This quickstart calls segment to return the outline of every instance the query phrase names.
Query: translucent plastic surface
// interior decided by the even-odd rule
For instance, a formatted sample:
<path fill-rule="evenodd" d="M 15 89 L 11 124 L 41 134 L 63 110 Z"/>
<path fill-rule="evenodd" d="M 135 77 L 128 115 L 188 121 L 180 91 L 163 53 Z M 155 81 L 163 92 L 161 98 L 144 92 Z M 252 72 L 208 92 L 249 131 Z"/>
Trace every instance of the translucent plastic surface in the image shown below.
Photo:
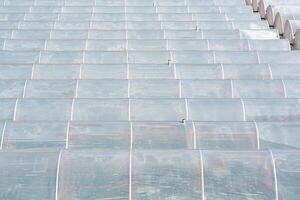
<path fill-rule="evenodd" d="M 243 198 L 248 199 L 275 199 L 275 190 L 274 175 L 271 157 L 269 153 L 224 152 L 204 152 L 203 155 L 204 177 L 205 183 L 205 193 L 206 199 L 239 199 Z"/>
<path fill-rule="evenodd" d="M 202 182 L 201 171 L 202 171 L 199 152 L 175 151 L 169 152 L 169 154 L 165 154 L 165 152 L 156 151 L 150 152 L 133 152 L 132 159 L 132 198 L 137 199 L 165 199 L 169 198 L 190 199 L 199 199 L 202 195 Z"/>
<path fill-rule="evenodd" d="M 58 153 L 52 152 L 1 152 L 0 161 L 0 167 L 2 172 L 0 184 L 0 197 L 3 199 L 21 199 L 19 200 L 32 199 L 36 200 L 41 199 L 55 199 L 55 193 L 56 173 L 58 158 Z"/>
<path fill-rule="evenodd" d="M 79 152 L 73 151 L 75 152 L 65 152 L 61 155 L 59 168 L 58 169 L 58 189 L 57 193 L 59 199 L 84 199 L 107 198 L 128 199 L 128 190 L 129 154 L 128 152 L 118 152 L 120 153 L 113 152 L 83 151 Z"/>
<path fill-rule="evenodd" d="M 290 41 L 280 38 L 278 32 L 273 29 L 246 5 L 244 0 L 62 0 L 0 0 L 0 199 L 6 200 L 151 200 L 298 200 L 300 195 L 299 171 L 300 93 L 300 53 L 290 49 Z"/>

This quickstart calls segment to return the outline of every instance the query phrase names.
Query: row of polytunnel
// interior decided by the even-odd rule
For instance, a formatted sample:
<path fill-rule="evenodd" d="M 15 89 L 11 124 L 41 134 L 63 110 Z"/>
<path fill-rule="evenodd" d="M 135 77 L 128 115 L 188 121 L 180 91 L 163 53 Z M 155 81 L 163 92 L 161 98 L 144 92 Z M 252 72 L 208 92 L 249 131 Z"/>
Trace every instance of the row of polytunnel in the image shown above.
<path fill-rule="evenodd" d="M 16 99 L 4 99 L 0 100 L 0 107 L 2 111 L 0 114 L 0 120 L 29 121 L 64 121 L 68 120 L 75 121 L 146 121 L 173 121 L 178 122 L 187 120 L 202 121 L 274 121 L 287 122 L 289 121 L 296 122 L 300 121 L 300 108 L 299 99 L 291 98 L 268 98 L 253 98 L 243 99 L 237 98 L 231 99 L 225 98 L 217 99 L 213 98 L 205 99 L 194 98 L 190 99 L 178 98 L 171 98 L 129 99 L 125 98 L 121 99 L 117 98 L 112 99 L 86 98 L 43 98 L 39 99 L 35 98 L 29 98 L 27 99 L 20 98 Z"/>
<path fill-rule="evenodd" d="M 181 150 L 185 149 L 218 150 L 222 151 L 229 150 L 233 151 L 277 150 L 295 150 L 300 148 L 299 141 L 300 122 L 275 122 L 235 121 L 237 122 L 226 121 L 213 122 L 189 121 L 184 123 L 172 122 L 94 122 L 72 122 L 68 121 L 62 122 L 15 122 L 7 120 L 0 123 L 1 138 L 0 149 L 4 151 L 11 150 L 32 150 L 49 149 L 53 150 L 66 149 L 73 150 L 78 149 L 127 150 L 131 149 L 142 150 L 169 150 L 174 149 Z"/>
<path fill-rule="evenodd" d="M 246 0 L 247 5 L 252 5 L 254 11 L 259 11 L 261 18 L 266 19 L 269 25 L 277 29 L 279 34 L 283 35 L 284 38 L 288 39 L 295 49 L 300 49 L 300 2 L 297 0 L 288 0 L 290 1 L 282 0 Z"/>
<path fill-rule="evenodd" d="M 265 151 L 231 152 L 186 150 L 158 151 L 160 150 L 146 151 L 89 151 L 85 150 L 75 151 L 52 151 L 34 152 L 30 151 L 20 152 L 0 152 L 1 169 L 0 194 L 1 199 L 45 199 L 49 200 L 62 199 L 66 200 L 81 199 L 89 200 L 98 199 L 118 199 L 122 200 L 131 199 L 181 199 L 186 200 L 213 199 L 259 199 L 263 200 L 280 199 L 297 200 L 299 196 L 299 188 L 297 184 L 299 180 L 299 152 Z M 18 192 L 8 191 L 4 188 L 13 188 L 17 185 L 19 187 Z"/>
<path fill-rule="evenodd" d="M 289 80 L 297 84 L 299 78 L 300 80 L 300 69 L 297 64 L 277 64 L 201 64 L 197 65 L 189 64 L 178 64 L 169 66 L 162 64 L 149 64 L 145 65 L 141 64 L 125 64 L 109 65 L 110 67 L 102 66 L 104 65 L 74 64 L 58 64 L 54 65 L 36 64 L 10 65 L 3 65 L 0 69 L 0 77 L 3 82 L 2 82 L 1 86 L 7 85 L 9 88 L 14 82 L 18 82 L 21 84 L 28 79 L 49 81 L 69 79 L 73 80 L 82 79 L 96 80 L 101 79 L 104 84 L 106 80 L 119 81 L 128 79 L 132 80 L 139 79 L 149 80 L 149 82 L 159 79 L 169 80 L 178 79 L 204 80 L 208 82 L 210 80 L 223 80 L 227 79 L 236 80 L 243 80 L 245 79 L 250 81 L 259 80 L 259 83 L 265 83 L 261 80 L 269 80 L 278 79 Z M 0 96 L 3 97 L 7 96 L 14 97 L 20 97 L 22 92 L 19 90 L 9 95 L 8 95 L 4 89 Z"/>
<path fill-rule="evenodd" d="M 92 79 L 86 80 L 73 80 L 69 81 L 56 79 L 52 80 L 0 80 L 0 98 L 74 98 L 108 99 L 119 98 L 206 98 L 291 98 L 300 98 L 300 92 L 299 88 L 300 84 L 300 80 L 186 80 L 169 80 L 159 79 L 146 81 L 137 79 L 129 80 L 96 80 Z"/>

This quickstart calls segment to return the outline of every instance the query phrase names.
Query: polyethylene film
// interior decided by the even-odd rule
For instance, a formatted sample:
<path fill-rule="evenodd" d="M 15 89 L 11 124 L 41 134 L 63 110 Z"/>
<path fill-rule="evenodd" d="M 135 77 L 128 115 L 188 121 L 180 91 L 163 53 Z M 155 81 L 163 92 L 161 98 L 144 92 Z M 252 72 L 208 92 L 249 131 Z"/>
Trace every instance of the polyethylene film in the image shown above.
<path fill-rule="evenodd" d="M 148 198 L 170 198 L 197 199 L 204 197 L 210 199 L 229 197 L 236 199 L 241 198 L 250 198 L 254 195 L 256 199 L 272 199 L 277 195 L 283 198 L 296 199 L 299 194 L 299 184 L 297 180 L 299 168 L 297 164 L 299 160 L 298 152 L 255 152 L 251 151 L 245 152 L 191 151 L 122 151 L 93 151 L 84 150 L 70 152 L 66 151 L 60 152 L 2 152 L 1 161 L 3 169 L 11 171 L 2 177 L 6 181 L 1 186 L 1 197 L 11 199 L 22 198 L 38 199 L 42 197 L 46 199 L 55 199 L 55 195 L 58 199 L 84 199 L 107 198 L 128 199 L 129 194 L 133 199 Z M 25 181 L 22 185 L 16 186 L 20 181 Z M 27 177 L 35 175 L 35 179 Z"/>
<path fill-rule="evenodd" d="M 297 6 L 293 6 L 293 13 L 287 10 L 296 1 L 269 0 L 252 0 L 221 0 L 57 0 L 53 1 L 35 0 L 0 0 L 0 181 L 0 200 L 90 200 L 103 199 L 126 200 L 200 200 L 228 199 L 233 200 L 277 200 L 281 199 L 298 200 L 300 195 L 299 155 L 300 143 L 300 51 L 290 51 L 299 46 Z M 267 21 L 262 21 L 259 14 L 246 4 L 252 4 L 254 10 L 272 8 L 268 13 L 269 23 L 276 22 L 275 15 L 280 11 L 280 24 L 288 26 L 284 39 L 280 39 L 281 30 L 271 29 Z"/>

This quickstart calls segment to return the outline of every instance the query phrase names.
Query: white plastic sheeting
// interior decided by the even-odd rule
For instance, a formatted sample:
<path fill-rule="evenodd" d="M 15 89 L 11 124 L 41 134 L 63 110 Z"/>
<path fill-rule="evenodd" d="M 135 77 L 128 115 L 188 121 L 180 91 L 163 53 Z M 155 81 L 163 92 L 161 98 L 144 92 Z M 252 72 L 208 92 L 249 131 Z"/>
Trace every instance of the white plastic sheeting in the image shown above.
<path fill-rule="evenodd" d="M 259 9 L 259 4 L 260 0 L 252 0 L 251 2 L 253 11 L 257 12 Z"/>
<path fill-rule="evenodd" d="M 286 20 L 290 19 L 294 19 L 294 20 L 300 16 L 298 16 L 298 12 L 300 8 L 300 6 L 294 5 L 290 6 L 292 5 L 269 5 L 267 9 L 266 17 L 270 26 L 274 26 L 278 29 L 280 34 L 282 34 L 284 30 L 284 24 Z M 275 22 L 276 20 L 280 20 L 279 23 L 275 24 Z M 276 19 L 275 18 L 278 14 L 280 19 Z"/>
<path fill-rule="evenodd" d="M 300 12 L 300 6 L 296 7 L 292 7 L 294 8 L 287 7 L 286 10 L 278 12 L 276 15 L 274 23 L 274 25 L 279 32 L 280 34 L 284 34 L 285 28 L 285 26 L 288 20 L 300 20 L 300 15 L 299 10 Z"/>
<path fill-rule="evenodd" d="M 107 199 L 124 200 L 147 199 L 161 200 L 174 199 L 191 200 L 196 199 L 269 200 L 283 199 L 296 200 L 299 196 L 299 161 L 300 101 L 300 52 L 292 51 L 288 40 L 280 40 L 278 30 L 270 30 L 267 21 L 261 21 L 258 13 L 253 13 L 243 0 L 32 0 L 0 0 L 0 166 L 1 170 L 0 187 L 0 199 L 13 200 L 29 200 Z"/>
<path fill-rule="evenodd" d="M 299 151 L 247 151 L 243 152 L 231 151 L 207 151 L 183 150 L 123 151 L 113 150 L 109 151 L 89 150 L 73 151 L 49 152 L 50 151 L 39 152 L 27 151 L 1 152 L 0 162 L 1 169 L 6 171 L 1 177 L 0 192 L 1 199 L 67 199 L 94 199 L 98 198 L 105 199 L 166 199 L 170 198 L 191 199 L 208 199 L 225 198 L 238 199 L 243 198 L 254 199 L 274 199 L 278 198 L 296 200 L 299 195 Z"/>
<path fill-rule="evenodd" d="M 295 34 L 294 45 L 296 49 L 300 50 L 300 30 L 298 29 Z"/>
<path fill-rule="evenodd" d="M 284 36 L 284 37 L 288 39 L 291 42 L 289 43 L 293 43 L 295 42 L 294 38 L 295 40 L 295 34 L 300 28 L 300 20 L 289 20 L 285 23 Z"/>
<path fill-rule="evenodd" d="M 269 5 L 275 6 L 276 5 L 299 5 L 299 1 L 295 0 L 288 0 L 290 1 L 282 0 L 260 0 L 259 3 L 259 12 L 261 17 L 264 18 L 266 17 L 267 12 L 266 12 Z"/>
<path fill-rule="evenodd" d="M 293 1 L 275 0 L 255 0 L 251 1 L 245 0 L 248 5 L 252 4 L 253 11 L 259 11 L 261 17 L 266 18 L 270 26 L 276 28 L 280 34 L 284 36 L 284 38 L 288 39 L 294 49 L 299 49 L 299 32 L 296 37 L 296 33 L 299 29 L 298 21 L 300 20 L 300 6 L 299 8 L 300 3 L 297 1 L 291 0 Z"/>
<path fill-rule="evenodd" d="M 152 149 L 192 149 L 219 150 L 234 150 L 238 151 L 249 150 L 286 149 L 286 150 L 299 149 L 300 147 L 298 142 L 299 138 L 300 122 L 275 122 L 259 121 L 255 122 L 241 121 L 234 122 L 230 121 L 200 122 L 187 122 L 185 124 L 174 122 L 85 122 L 72 122 L 68 123 L 64 122 L 15 122 L 7 121 L 2 146 L 3 150 L 34 149 L 48 148 L 55 149 L 67 148 L 70 149 L 110 149 L 129 150 L 131 145 L 133 149 L 139 149 L 143 150 Z M 288 85 L 288 91 L 292 87 L 300 83 L 292 83 Z"/>
<path fill-rule="evenodd" d="M 252 0 L 245 0 L 247 5 L 252 5 Z"/>

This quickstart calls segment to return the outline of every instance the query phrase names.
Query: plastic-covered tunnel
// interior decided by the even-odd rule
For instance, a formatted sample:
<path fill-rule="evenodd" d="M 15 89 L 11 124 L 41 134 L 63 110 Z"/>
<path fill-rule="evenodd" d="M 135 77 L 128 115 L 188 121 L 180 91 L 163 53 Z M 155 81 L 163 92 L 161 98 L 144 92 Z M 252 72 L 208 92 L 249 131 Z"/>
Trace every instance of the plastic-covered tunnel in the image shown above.
<path fill-rule="evenodd" d="M 267 21 L 261 21 L 259 13 L 254 13 L 244 0 L 0 0 L 0 187 L 0 200 L 300 200 L 300 51 L 292 51 L 288 40 L 280 38 L 277 30 L 269 28 Z"/>

